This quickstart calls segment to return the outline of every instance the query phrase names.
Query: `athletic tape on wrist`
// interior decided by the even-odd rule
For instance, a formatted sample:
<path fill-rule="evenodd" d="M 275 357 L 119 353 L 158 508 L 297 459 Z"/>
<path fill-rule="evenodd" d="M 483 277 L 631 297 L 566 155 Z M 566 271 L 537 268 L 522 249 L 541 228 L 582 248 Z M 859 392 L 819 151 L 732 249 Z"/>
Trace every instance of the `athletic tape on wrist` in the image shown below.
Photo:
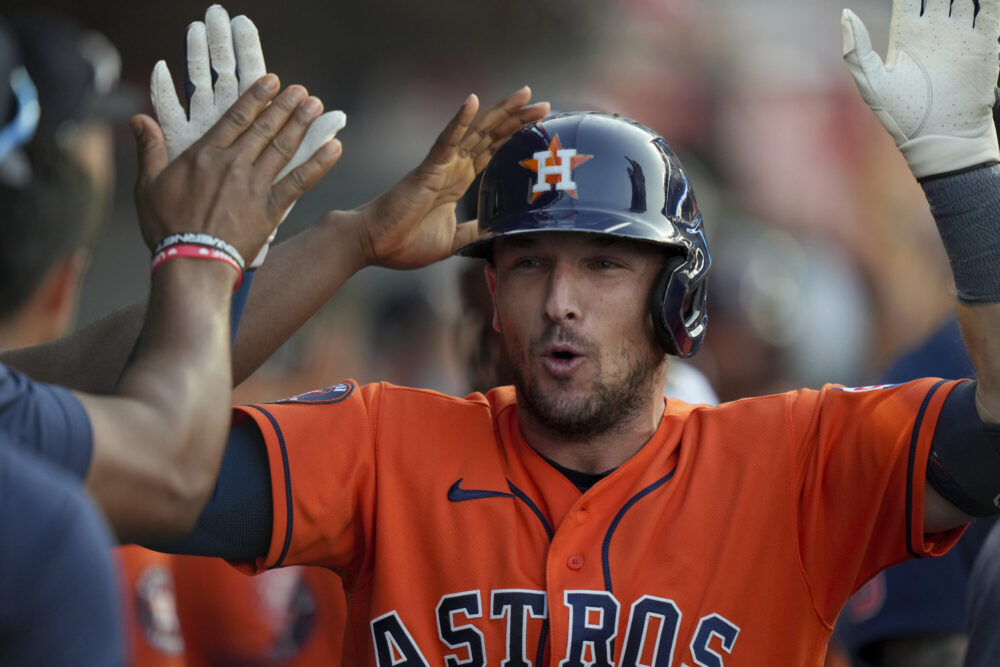
<path fill-rule="evenodd" d="M 175 234 L 166 237 L 154 248 L 154 256 L 169 247 L 180 244 L 204 246 L 217 249 L 226 253 L 234 259 L 242 272 L 245 268 L 245 262 L 242 256 L 232 245 L 225 241 L 209 234 L 188 232 Z"/>
<path fill-rule="evenodd" d="M 155 273 L 158 268 L 171 259 L 180 258 L 208 259 L 222 261 L 230 266 L 237 272 L 238 278 L 234 291 L 239 288 L 243 280 L 244 272 L 235 259 L 222 250 L 195 244 L 176 244 L 170 246 L 154 255 L 152 260 L 150 274 Z"/>
<path fill-rule="evenodd" d="M 956 287 L 956 296 L 960 302 L 971 305 L 1000 303 L 1000 165 L 992 164 L 959 172 L 920 180 L 951 264 Z"/>

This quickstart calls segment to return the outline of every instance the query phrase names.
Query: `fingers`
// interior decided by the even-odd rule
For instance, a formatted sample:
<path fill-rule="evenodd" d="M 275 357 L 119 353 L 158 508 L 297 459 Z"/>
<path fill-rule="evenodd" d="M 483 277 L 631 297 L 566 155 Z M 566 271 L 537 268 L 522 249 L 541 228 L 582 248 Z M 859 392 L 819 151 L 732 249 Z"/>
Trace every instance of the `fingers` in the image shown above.
<path fill-rule="evenodd" d="M 929 16 L 937 14 L 946 16 L 950 14 L 952 10 L 952 0 L 925 0 L 924 4 L 923 13 L 924 15 Z M 956 0 L 954 4 L 959 4 L 965 0 Z M 967 0 L 971 5 L 973 0 Z"/>
<path fill-rule="evenodd" d="M 1000 34 L 1000 2 L 997 0 L 979 0 L 979 12 L 974 14 L 974 25 L 975 29 L 995 38 Z"/>
<path fill-rule="evenodd" d="M 429 152 L 425 162 L 437 164 L 446 164 L 460 144 L 474 118 L 479 105 L 479 101 L 477 95 L 471 94 L 463 103 L 459 110 L 438 137 Z"/>
<path fill-rule="evenodd" d="M 229 15 L 224 8 L 217 4 L 209 7 L 206 12 L 205 23 L 207 35 L 207 45 L 210 57 L 211 69 L 216 75 L 214 86 L 214 102 L 216 109 L 225 109 L 232 105 L 238 97 L 238 87 L 236 75 L 236 61 L 233 46 L 233 36 L 231 32 Z"/>
<path fill-rule="evenodd" d="M 318 98 L 312 97 L 305 99 L 305 89 L 298 86 L 293 86 L 286 90 L 259 119 L 241 142 L 241 149 L 252 152 L 259 149 L 259 156 L 254 164 L 268 179 L 268 183 L 272 182 L 280 171 L 290 162 L 300 146 L 303 138 L 312 123 L 322 111 L 322 104 Z M 267 141 L 272 126 L 280 128 L 271 140 Z M 256 132 L 256 127 L 260 127 L 264 131 Z"/>
<path fill-rule="evenodd" d="M 844 9 L 841 20 L 843 44 L 843 57 L 856 81 L 861 88 L 861 81 L 859 77 L 867 78 L 881 74 L 884 68 L 881 58 L 872 49 L 870 37 L 866 27 L 859 17 L 849 9 Z"/>
<path fill-rule="evenodd" d="M 252 126 L 257 118 L 277 93 L 280 85 L 277 76 L 269 73 L 258 81 L 227 110 L 219 120 L 204 136 L 201 141 L 206 142 L 219 148 L 226 148 L 241 137 Z M 280 125 L 273 130 L 280 129 Z"/>
<path fill-rule="evenodd" d="M 244 15 L 240 15 L 231 20 L 231 30 L 236 62 L 236 70 L 239 81 L 239 93 L 243 94 L 253 83 L 266 74 L 266 69 L 258 32 L 256 27 L 251 20 Z"/>
<path fill-rule="evenodd" d="M 272 201 L 275 210 L 284 211 L 315 184 L 338 160 L 342 152 L 342 147 L 339 140 L 334 139 L 323 146 L 313 154 L 311 158 L 277 182 L 271 189 Z"/>
<path fill-rule="evenodd" d="M 299 85 L 291 85 L 275 98 L 235 143 L 239 151 L 256 163 L 267 150 L 277 151 L 278 157 L 271 153 L 265 160 L 265 164 L 273 164 L 277 159 L 280 163 L 271 174 L 271 179 L 294 153 L 301 138 L 298 133 L 304 135 L 309 123 L 321 113 L 322 105 L 317 98 L 309 98 L 306 89 Z M 294 121 L 285 133 L 279 135 L 293 116 Z"/>
<path fill-rule="evenodd" d="M 152 181 L 169 163 L 164 135 L 161 129 L 153 119 L 143 114 L 138 114 L 131 119 L 130 125 L 136 138 L 138 165 L 138 179 L 140 183 Z"/>
<path fill-rule="evenodd" d="M 451 252 L 453 253 L 477 239 L 479 235 L 478 220 L 472 220 L 457 225 L 453 239 Z"/>
<path fill-rule="evenodd" d="M 206 29 L 204 23 L 199 21 L 191 24 L 188 29 L 186 43 L 187 80 L 191 87 L 189 95 L 189 105 L 191 123 L 207 123 L 207 119 L 211 119 L 214 103 Z M 200 135 L 208 127 L 195 127 Z"/>
<path fill-rule="evenodd" d="M 488 136 L 493 128 L 509 118 L 530 100 L 531 92 L 529 86 L 524 86 L 506 98 L 486 109 L 473 125 L 470 132 L 462 139 L 460 149 L 471 152 L 484 143 L 487 147 L 494 140 Z"/>
<path fill-rule="evenodd" d="M 171 75 L 165 61 L 161 60 L 154 66 L 151 83 L 151 93 L 152 101 L 159 123 L 170 132 L 177 133 L 187 122 L 187 118 L 183 108 L 178 100 Z"/>
<path fill-rule="evenodd" d="M 540 102 L 523 107 L 507 118 L 491 131 L 485 133 L 484 141 L 471 151 L 473 159 L 474 169 L 476 173 L 482 170 L 496 151 L 512 134 L 527 124 L 540 120 L 549 114 L 551 105 L 547 102 Z"/>
<path fill-rule="evenodd" d="M 975 7 L 973 0 L 957 0 L 950 5 L 950 15 L 952 19 L 956 21 L 961 25 L 973 26 Z"/>
<path fill-rule="evenodd" d="M 341 111 L 332 111 L 323 114 L 310 125 L 295 154 L 291 159 L 281 170 L 275 180 L 281 179 L 294 168 L 310 157 L 317 149 L 333 139 L 336 135 L 346 124 L 346 115 Z"/>

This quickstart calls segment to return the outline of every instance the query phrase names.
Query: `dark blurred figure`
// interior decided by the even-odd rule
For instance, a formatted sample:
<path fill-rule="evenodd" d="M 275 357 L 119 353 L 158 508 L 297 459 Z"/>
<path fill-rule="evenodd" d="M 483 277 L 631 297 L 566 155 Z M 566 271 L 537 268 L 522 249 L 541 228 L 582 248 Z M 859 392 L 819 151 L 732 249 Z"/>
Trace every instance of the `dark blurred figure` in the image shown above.
<path fill-rule="evenodd" d="M 0 511 L 3 515 L 0 542 L 3 546 L 0 568 L 0 663 L 7 665 L 74 664 L 91 665 L 120 665 L 124 659 L 114 575 L 110 558 L 111 535 L 78 480 L 16 448 L 15 441 L 48 427 L 36 414 L 22 414 L 16 409 L 6 411 L 0 423 Z M 7 25 L 0 24 L 0 227 L 0 350 L 43 335 L 56 323 L 68 320 L 67 310 L 78 273 L 72 251 L 74 232 L 91 198 L 86 178 L 49 142 L 27 143 L 37 131 L 38 105 L 36 88 L 22 65 L 17 45 Z M 21 390 L 17 379 L 0 364 L 0 407 L 15 399 Z M 69 395 L 54 388 L 39 400 L 59 401 Z"/>
<path fill-rule="evenodd" d="M 44 143 L 65 154 L 87 178 L 89 195 L 85 200 L 67 204 L 84 213 L 76 217 L 70 210 L 57 215 L 37 215 L 33 226 L 24 228 L 24 236 L 1 245 L 17 256 L 17 271 L 26 286 L 37 285 L 44 270 L 60 278 L 66 304 L 62 319 L 47 318 L 48 327 L 35 326 L 32 337 L 23 337 L 9 347 L 25 347 L 45 343 L 68 333 L 75 318 L 78 292 L 95 246 L 108 221 L 115 180 L 114 147 L 114 126 L 139 109 L 138 93 L 118 85 L 122 62 L 114 45 L 103 35 L 59 15 L 34 13 L 12 17 L 12 29 L 23 53 L 25 66 L 37 88 L 40 112 L 36 143 Z M 122 611 L 128 635 L 129 663 L 151 667 L 182 667 L 184 644 L 175 607 L 171 557 L 130 545 L 116 550 L 119 578 L 124 588 L 121 598 Z M 58 257 L 49 267 L 48 254 Z"/>

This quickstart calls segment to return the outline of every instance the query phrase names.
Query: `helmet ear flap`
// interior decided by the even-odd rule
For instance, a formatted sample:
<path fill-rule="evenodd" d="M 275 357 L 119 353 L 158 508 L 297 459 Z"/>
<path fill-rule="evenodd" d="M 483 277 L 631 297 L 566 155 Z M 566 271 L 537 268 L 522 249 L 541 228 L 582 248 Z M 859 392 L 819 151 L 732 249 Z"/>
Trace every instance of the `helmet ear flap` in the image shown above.
<path fill-rule="evenodd" d="M 657 277 L 651 292 L 649 305 L 657 338 L 667 353 L 682 358 L 692 357 L 700 348 L 704 338 L 705 324 L 705 285 L 703 280 L 692 291 L 687 277 L 682 271 L 687 259 L 684 255 L 671 255 L 667 257 L 663 268 Z"/>

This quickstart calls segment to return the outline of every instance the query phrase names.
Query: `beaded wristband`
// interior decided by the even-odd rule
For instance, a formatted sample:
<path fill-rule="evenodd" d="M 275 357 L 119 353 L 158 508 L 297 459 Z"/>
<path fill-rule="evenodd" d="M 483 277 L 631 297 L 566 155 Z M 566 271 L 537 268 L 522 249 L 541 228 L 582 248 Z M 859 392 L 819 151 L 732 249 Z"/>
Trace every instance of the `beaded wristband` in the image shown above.
<path fill-rule="evenodd" d="M 154 254 L 151 265 L 151 275 L 168 260 L 176 258 L 189 258 L 210 259 L 222 261 L 231 266 L 238 273 L 238 279 L 234 289 L 238 289 L 243 280 L 244 272 L 235 259 L 219 249 L 193 244 L 174 244 Z"/>
<path fill-rule="evenodd" d="M 208 234 L 188 232 L 170 235 L 163 239 L 154 250 L 154 256 L 167 248 L 180 244 L 189 245 L 193 244 L 217 249 L 229 255 L 236 263 L 241 271 L 245 269 L 245 261 L 235 247 L 223 240 Z"/>

